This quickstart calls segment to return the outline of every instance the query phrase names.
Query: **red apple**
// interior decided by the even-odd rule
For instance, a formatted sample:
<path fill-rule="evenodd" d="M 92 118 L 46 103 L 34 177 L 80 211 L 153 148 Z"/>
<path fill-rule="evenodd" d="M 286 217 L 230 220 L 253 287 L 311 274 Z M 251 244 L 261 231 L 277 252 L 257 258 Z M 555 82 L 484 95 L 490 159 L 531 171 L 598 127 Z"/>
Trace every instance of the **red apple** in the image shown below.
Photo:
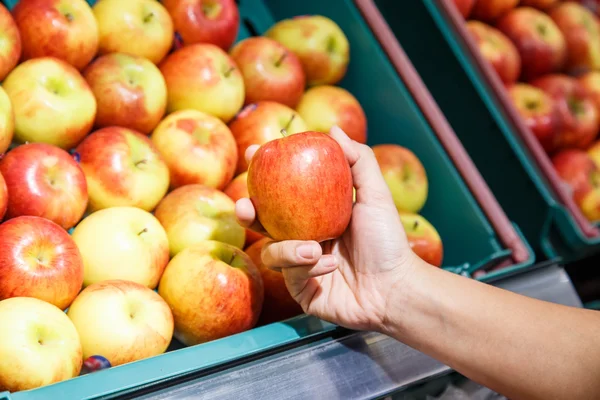
<path fill-rule="evenodd" d="M 248 169 L 248 164 L 245 158 L 245 151 L 251 145 L 261 145 L 271 140 L 281 138 L 283 129 L 288 134 L 293 134 L 308 130 L 307 126 L 304 121 L 297 112 L 290 108 L 279 103 L 263 101 L 258 103 L 248 105 L 238 113 L 229 126 L 237 144 L 237 152 L 238 156 L 236 174 L 240 174 Z"/>
<path fill-rule="evenodd" d="M 399 214 L 410 246 L 414 253 L 426 262 L 434 266 L 441 267 L 443 258 L 443 243 L 437 231 L 432 224 L 421 215 L 401 212 Z"/>
<path fill-rule="evenodd" d="M 87 184 L 83 171 L 69 153 L 57 147 L 41 143 L 31 143 L 15 147 L 0 160 L 0 170 L 6 182 L 9 198 L 6 218 L 12 218 L 25 215 L 42 217 L 51 220 L 65 229 L 69 229 L 77 224 L 81 219 L 86 209 L 88 202 Z"/>
<path fill-rule="evenodd" d="M 473 20 L 467 22 L 466 26 L 472 36 L 477 43 L 481 54 L 492 66 L 502 81 L 506 84 L 512 84 L 518 79 L 521 71 L 521 62 L 519 53 L 514 45 L 502 32 L 491 26 L 481 22 Z"/>
<path fill-rule="evenodd" d="M 519 5 L 523 7 L 531 7 L 539 9 L 544 11 L 548 10 L 552 7 L 554 6 L 562 0 L 520 0 L 520 1 Z"/>
<path fill-rule="evenodd" d="M 553 74 L 539 78 L 531 82 L 531 84 L 543 90 L 554 100 L 558 114 L 559 131 L 556 145 L 560 148 L 574 147 L 581 148 L 585 148 L 591 144 L 597 135 L 600 128 L 600 117 L 590 94 L 576 79 L 565 75 L 557 74 Z"/>
<path fill-rule="evenodd" d="M 5 6 L 0 2 L 0 81 L 3 81 L 8 74 L 17 64 L 21 56 L 22 50 L 22 45 L 19 30 L 11 14 Z"/>
<path fill-rule="evenodd" d="M 556 72 L 562 69 L 567 57 L 567 45 L 563 34 L 551 18 L 543 12 L 530 7 L 520 7 L 511 11 L 498 21 L 496 27 L 508 37 L 515 45 L 521 57 L 522 78 L 527 81 L 548 73 Z"/>
<path fill-rule="evenodd" d="M 230 55 L 239 68 L 243 76 L 246 95 L 245 103 L 249 104 L 261 101 L 274 101 L 294 108 L 302 96 L 306 83 L 306 78 L 302 66 L 298 57 L 277 41 L 264 37 L 251 37 L 241 41 L 231 49 Z"/>
<path fill-rule="evenodd" d="M 600 141 L 597 141 L 593 144 L 587 149 L 587 153 L 588 155 L 600 170 Z"/>
<path fill-rule="evenodd" d="M 22 60 L 48 56 L 58 58 L 81 70 L 93 59 L 98 50 L 99 37 L 97 23 L 90 5 L 84 0 L 18 0 L 12 12 L 20 33 L 22 44 Z"/>
<path fill-rule="evenodd" d="M 320 242 L 339 237 L 347 228 L 352 213 L 353 201 L 353 182 L 350 167 L 343 151 L 339 144 L 326 133 L 307 131 L 272 140 L 262 145 L 253 156 L 248 169 L 248 190 L 259 221 L 272 238 L 276 240 L 314 240 Z M 301 197 L 294 196 L 299 190 L 303 193 Z"/>
<path fill-rule="evenodd" d="M 474 6 L 476 0 L 452 0 L 455 6 L 463 17 L 463 18 L 467 19 L 470 15 Z"/>
<path fill-rule="evenodd" d="M 21 216 L 5 222 L 0 225 L 0 255 L 0 300 L 15 297 L 33 297 L 48 302 L 64 310 L 69 306 L 82 288 L 84 270 L 82 257 L 76 245 L 68 233 L 62 228 L 51 221 L 44 218 L 32 216 Z"/>
<path fill-rule="evenodd" d="M 600 116 L 600 71 L 591 71 L 579 77 L 578 80 L 587 90 L 590 94 L 595 104 Z"/>
<path fill-rule="evenodd" d="M 247 177 L 248 173 L 245 171 L 234 178 L 227 186 L 224 190 L 224 193 L 230 197 L 234 202 L 242 198 L 249 198 L 248 188 L 247 183 Z M 246 229 L 246 233 L 245 246 L 248 246 L 255 242 L 264 237 L 264 236 L 250 229 Z"/>
<path fill-rule="evenodd" d="M 4 217 L 7 209 L 8 201 L 8 192 L 5 180 L 1 174 L 0 172 L 0 220 L 1 222 Z"/>
<path fill-rule="evenodd" d="M 507 13 L 518 5 L 519 0 L 479 0 L 476 1 L 471 13 L 471 18 L 487 22 L 492 22 L 496 20 Z"/>
<path fill-rule="evenodd" d="M 195 43 L 206 43 L 213 44 L 227 51 L 237 38 L 240 20 L 238 8 L 234 0 L 162 0 L 161 2 L 171 16 L 174 24 L 176 36 L 182 46 Z"/>
<path fill-rule="evenodd" d="M 513 104 L 523 119 L 526 125 L 538 139 L 543 147 L 547 152 L 551 152 L 555 149 L 557 137 L 559 132 L 558 123 L 558 114 L 556 109 L 554 100 L 542 90 L 534 86 L 523 83 L 518 83 L 508 88 L 508 92 Z"/>
<path fill-rule="evenodd" d="M 100 128 L 115 125 L 135 130 L 148 135 L 161 120 L 166 110 L 167 94 L 166 83 L 157 66 L 145 58 L 121 53 L 112 53 L 97 58 L 84 72 L 84 76 L 95 96 L 97 103 L 97 112 L 95 122 L 96 127 Z"/>

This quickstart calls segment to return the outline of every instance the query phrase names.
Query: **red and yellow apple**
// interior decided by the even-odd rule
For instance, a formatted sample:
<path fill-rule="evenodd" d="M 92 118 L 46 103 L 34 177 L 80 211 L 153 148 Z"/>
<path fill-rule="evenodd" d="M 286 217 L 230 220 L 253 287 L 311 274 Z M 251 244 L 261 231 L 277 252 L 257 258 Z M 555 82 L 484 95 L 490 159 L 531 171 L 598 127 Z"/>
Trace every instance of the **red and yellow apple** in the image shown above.
<path fill-rule="evenodd" d="M 19 30 L 11 14 L 2 2 L 0 5 L 0 81 L 3 81 L 10 71 L 16 66 L 20 59 L 22 51 L 22 45 Z"/>
<path fill-rule="evenodd" d="M 5 90 L 0 85 L 0 154 L 6 153 L 12 142 L 14 134 L 15 118 L 12 104 Z"/>
<path fill-rule="evenodd" d="M 477 0 L 475 3 L 470 16 L 473 19 L 480 20 L 486 22 L 492 22 L 496 20 L 509 12 L 517 6 L 520 0 Z"/>
<path fill-rule="evenodd" d="M 469 18 L 476 0 L 452 0 L 452 1 L 459 12 L 463 17 L 465 19 Z"/>
<path fill-rule="evenodd" d="M 414 253 L 426 262 L 437 267 L 441 267 L 443 258 L 443 244 L 438 232 L 435 228 L 429 221 L 419 214 L 411 213 L 399 212 L 400 218 L 404 228 L 410 246 Z"/>
<path fill-rule="evenodd" d="M 577 79 L 585 88 L 590 94 L 595 104 L 600 116 L 600 71 L 591 71 L 584 74 Z"/>
<path fill-rule="evenodd" d="M 588 155 L 599 169 L 600 171 L 600 141 L 597 141 L 591 145 L 587 150 Z"/>
<path fill-rule="evenodd" d="M 562 0 L 520 0 L 519 5 L 519 6 L 524 7 L 531 7 L 539 9 L 543 11 L 546 11 L 553 7 Z"/>
<path fill-rule="evenodd" d="M 8 192 L 7 188 L 6 183 L 1 173 L 0 174 L 0 221 L 2 221 L 5 215 L 7 209 L 8 201 Z"/>
<path fill-rule="evenodd" d="M 245 171 L 234 178 L 227 186 L 224 190 L 224 193 L 228 196 L 235 202 L 242 198 L 249 198 L 248 188 L 247 183 L 247 177 L 248 173 Z M 246 234 L 245 247 L 250 245 L 263 237 L 264 236 L 250 229 L 246 229 Z"/>

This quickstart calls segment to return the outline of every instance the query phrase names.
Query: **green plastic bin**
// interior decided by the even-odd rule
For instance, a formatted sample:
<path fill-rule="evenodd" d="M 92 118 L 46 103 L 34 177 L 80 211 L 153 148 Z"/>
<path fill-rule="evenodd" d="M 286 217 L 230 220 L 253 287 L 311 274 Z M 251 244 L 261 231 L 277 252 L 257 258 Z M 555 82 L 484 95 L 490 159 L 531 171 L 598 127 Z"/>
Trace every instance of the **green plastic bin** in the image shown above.
<path fill-rule="evenodd" d="M 341 85 L 354 94 L 364 107 L 368 120 L 369 144 L 397 143 L 411 148 L 425 165 L 430 181 L 430 194 L 422 214 L 438 228 L 445 247 L 444 268 L 467 275 L 483 271 L 489 272 L 479 279 L 488 281 L 507 274 L 518 273 L 534 263 L 534 254 L 517 227 L 507 218 L 426 90 L 371 1 L 321 0 L 286 1 L 274 0 L 238 0 L 242 18 L 239 39 L 264 32 L 277 20 L 302 14 L 321 14 L 335 20 L 348 36 L 351 48 L 351 60 L 347 74 Z M 175 341 L 166 354 L 104 370 L 33 390 L 0 395 L 0 400 L 77 399 L 108 398 L 140 390 L 150 390 L 154 384 L 183 380 L 209 373 L 229 363 L 238 362 L 305 341 L 332 334 L 336 326 L 308 316 L 301 316 L 286 321 L 265 326 L 205 344 L 184 348 Z"/>

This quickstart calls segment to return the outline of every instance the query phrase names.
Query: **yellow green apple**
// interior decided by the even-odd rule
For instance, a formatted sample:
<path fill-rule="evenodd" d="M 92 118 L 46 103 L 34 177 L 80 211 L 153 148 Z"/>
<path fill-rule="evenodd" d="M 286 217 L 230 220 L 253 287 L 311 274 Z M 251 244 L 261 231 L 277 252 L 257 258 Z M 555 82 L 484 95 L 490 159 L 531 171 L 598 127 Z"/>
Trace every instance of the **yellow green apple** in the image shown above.
<path fill-rule="evenodd" d="M 14 133 L 14 111 L 10 100 L 4 89 L 0 85 L 0 154 L 5 153 L 11 145 Z"/>
<path fill-rule="evenodd" d="M 424 217 L 418 214 L 412 213 L 399 212 L 400 218 L 402 223 L 410 246 L 414 253 L 426 262 L 439 268 L 442 264 L 443 256 L 443 244 L 440 235 L 433 225 Z"/>
<path fill-rule="evenodd" d="M 247 179 L 248 172 L 245 171 L 234 178 L 227 186 L 224 190 L 224 193 L 228 196 L 235 202 L 242 198 L 249 198 L 249 194 L 248 190 Z M 250 229 L 246 229 L 246 239 L 244 247 L 248 246 L 260 239 L 264 236 Z"/>

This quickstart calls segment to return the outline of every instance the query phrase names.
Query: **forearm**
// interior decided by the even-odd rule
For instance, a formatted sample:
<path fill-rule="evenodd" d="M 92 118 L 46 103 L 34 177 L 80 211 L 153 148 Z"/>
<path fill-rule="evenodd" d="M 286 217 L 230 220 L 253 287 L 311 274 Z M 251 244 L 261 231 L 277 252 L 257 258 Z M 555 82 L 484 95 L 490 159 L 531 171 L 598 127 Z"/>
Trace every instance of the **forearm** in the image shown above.
<path fill-rule="evenodd" d="M 596 398 L 600 392 L 600 312 L 570 308 L 525 297 L 425 265 L 419 265 L 406 275 L 394 290 L 387 307 L 387 319 L 382 331 L 411 346 L 437 359 L 468 377 L 514 399 L 537 398 L 543 399 L 554 398 Z"/>

